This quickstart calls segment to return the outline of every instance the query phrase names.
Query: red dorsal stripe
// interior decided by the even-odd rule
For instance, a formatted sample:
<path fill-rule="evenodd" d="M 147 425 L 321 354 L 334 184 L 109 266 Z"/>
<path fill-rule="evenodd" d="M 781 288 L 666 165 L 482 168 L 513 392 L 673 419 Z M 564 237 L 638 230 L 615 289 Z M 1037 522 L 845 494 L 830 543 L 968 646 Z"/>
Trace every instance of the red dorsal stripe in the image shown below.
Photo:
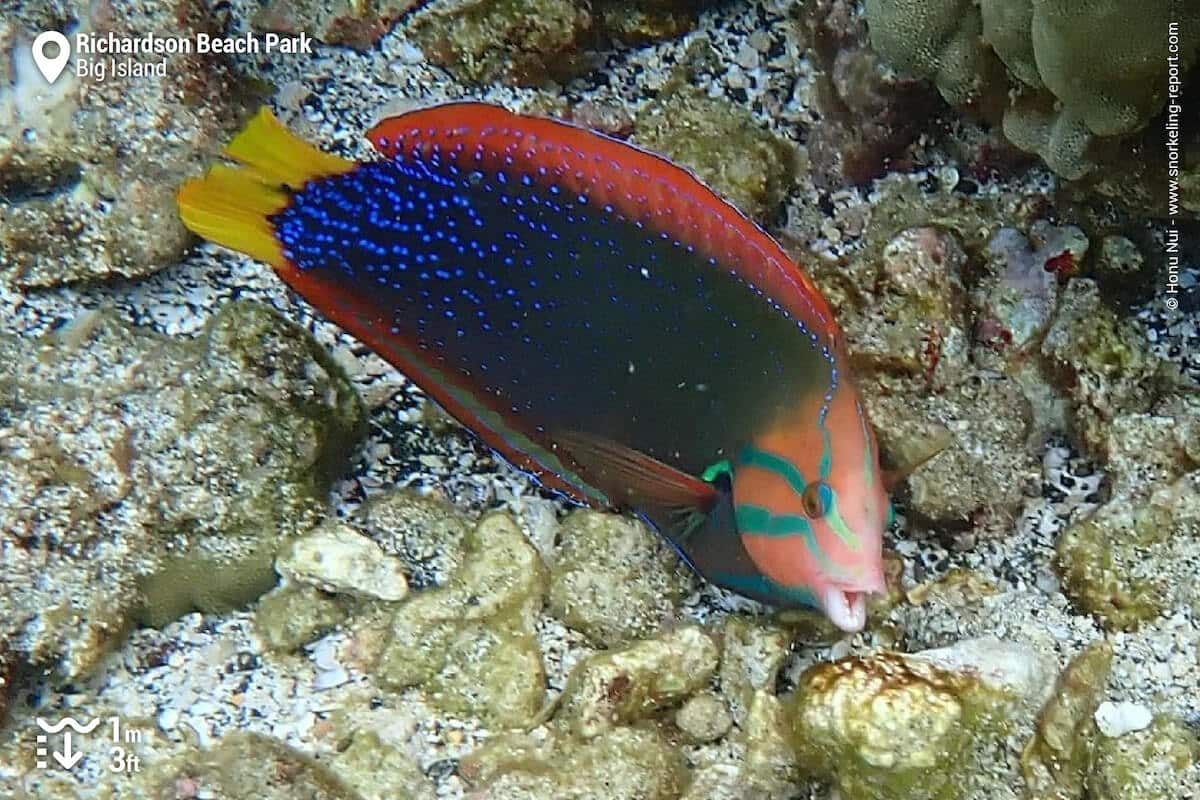
<path fill-rule="evenodd" d="M 614 211 L 666 234 L 727 266 L 814 331 L 833 341 L 838 331 L 829 307 L 814 284 L 771 237 L 686 170 L 661 157 L 615 139 L 556 120 L 519 115 L 497 106 L 478 103 L 452 103 L 418 110 L 383 120 L 367 133 L 372 144 L 383 156 L 406 158 L 416 149 L 424 160 L 436 156 L 465 170 L 477 169 L 486 174 L 502 171 L 511 176 L 527 174 L 541 185 L 553 184 L 564 192 L 585 196 L 591 205 L 611 205 Z"/>

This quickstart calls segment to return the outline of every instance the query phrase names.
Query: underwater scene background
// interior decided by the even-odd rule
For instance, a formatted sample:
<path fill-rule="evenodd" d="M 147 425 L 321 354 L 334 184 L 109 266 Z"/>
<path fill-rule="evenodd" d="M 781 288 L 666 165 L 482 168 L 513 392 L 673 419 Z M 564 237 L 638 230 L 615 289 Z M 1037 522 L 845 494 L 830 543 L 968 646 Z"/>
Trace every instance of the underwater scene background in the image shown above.
<path fill-rule="evenodd" d="M 193 798 L 729 800 L 1170 800 L 1200 797 L 1200 12 L 1193 2 L 1096 0 L 438 0 L 0 1 L 0 798 Z M 888 470 L 901 475 L 884 544 L 885 591 L 871 595 L 864 630 L 846 634 L 816 610 L 777 611 L 714 586 L 688 570 L 658 534 L 634 517 L 573 506 L 494 454 L 390 365 L 289 290 L 268 265 L 193 237 L 180 220 L 176 199 L 264 104 L 300 138 L 348 160 L 374 157 L 364 133 L 383 118 L 446 101 L 483 101 L 568 122 L 635 144 L 688 169 L 778 240 L 829 300 Z M 45 30 L 65 34 L 70 57 L 36 43 Z"/>

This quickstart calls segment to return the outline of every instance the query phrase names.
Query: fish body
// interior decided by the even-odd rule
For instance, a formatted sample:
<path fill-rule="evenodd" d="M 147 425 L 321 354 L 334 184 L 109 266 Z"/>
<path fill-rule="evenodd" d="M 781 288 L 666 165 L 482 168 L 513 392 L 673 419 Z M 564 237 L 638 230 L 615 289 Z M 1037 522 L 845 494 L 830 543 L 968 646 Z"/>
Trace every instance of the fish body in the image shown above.
<path fill-rule="evenodd" d="M 579 504 L 634 511 L 656 525 L 694 569 L 720 585 L 777 606 L 819 606 L 843 629 L 863 627 L 866 594 L 882 590 L 881 535 L 888 507 L 874 437 L 849 371 L 843 338 L 821 293 L 771 238 L 686 171 L 651 153 L 561 122 L 520 115 L 490 105 L 459 102 L 386 119 L 367 134 L 382 158 L 359 163 L 328 155 L 297 139 L 264 110 L 226 150 L 241 167 L 218 166 L 181 187 L 178 199 L 184 224 L 204 237 L 262 259 L 314 306 L 397 367 L 511 463 Z"/>

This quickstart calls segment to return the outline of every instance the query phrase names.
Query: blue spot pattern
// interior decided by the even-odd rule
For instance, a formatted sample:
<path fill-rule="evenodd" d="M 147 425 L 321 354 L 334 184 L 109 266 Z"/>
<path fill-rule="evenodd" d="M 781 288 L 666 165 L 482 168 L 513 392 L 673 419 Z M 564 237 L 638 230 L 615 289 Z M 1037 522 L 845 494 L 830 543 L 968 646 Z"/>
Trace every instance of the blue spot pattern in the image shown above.
<path fill-rule="evenodd" d="M 286 257 L 302 271 L 319 271 L 345 289 L 349 304 L 363 315 L 390 320 L 392 331 L 415 340 L 418 358 L 442 373 L 453 372 L 467 379 L 495 408 L 524 419 L 526 431 L 577 430 L 612 438 L 695 474 L 816 391 L 830 398 L 838 376 L 826 342 L 722 259 L 655 227 L 655 215 L 628 216 L 618 208 L 563 189 L 545 168 L 520 169 L 520 164 L 489 172 L 470 169 L 470 159 L 442 159 L 436 148 L 425 156 L 418 150 L 309 183 L 272 221 Z"/>

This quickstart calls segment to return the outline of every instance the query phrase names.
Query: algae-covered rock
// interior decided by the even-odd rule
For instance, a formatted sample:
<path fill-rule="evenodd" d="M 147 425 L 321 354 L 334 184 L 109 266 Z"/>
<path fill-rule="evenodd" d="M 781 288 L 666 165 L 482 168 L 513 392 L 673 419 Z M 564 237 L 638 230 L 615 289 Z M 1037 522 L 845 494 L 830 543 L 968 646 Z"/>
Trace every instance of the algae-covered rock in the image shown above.
<path fill-rule="evenodd" d="M 694 172 L 700 179 L 753 219 L 766 220 L 774 215 L 795 180 L 796 172 L 794 146 L 776 137 L 764 128 L 747 112 L 722 99 L 709 98 L 690 88 L 684 87 L 662 95 L 648 105 L 636 116 L 633 142 L 665 156 Z"/>
<path fill-rule="evenodd" d="M 741 729 L 741 744 L 744 749 L 744 762 L 740 777 L 753 792 L 751 796 L 766 798 L 791 796 L 799 782 L 799 768 L 796 753 L 789 740 L 789 718 L 783 702 L 771 692 L 755 691 Z"/>
<path fill-rule="evenodd" d="M 1086 782 L 1087 800 L 1156 800 L 1163 798 L 1195 796 L 1200 789 L 1200 772 L 1195 768 L 1200 761 L 1200 737 L 1179 719 L 1159 715 L 1147 729 L 1112 738 L 1104 736 L 1096 738 L 1091 770 Z"/>
<path fill-rule="evenodd" d="M 284 547 L 276 561 L 276 570 L 285 578 L 315 586 L 329 592 L 393 602 L 403 599 L 408 589 L 402 566 L 398 560 L 384 554 L 379 545 L 345 524 L 330 521 L 305 536 L 293 540 Z"/>
<path fill-rule="evenodd" d="M 867 407 L 875 425 L 881 449 L 898 466 L 921 465 L 908 479 L 910 523 L 924 529 L 933 529 L 964 547 L 977 538 L 1009 535 L 1025 497 L 1024 488 L 1036 480 L 1041 469 L 1036 456 L 1027 448 L 1032 416 L 1030 404 L 1016 383 L 995 375 L 973 375 L 936 395 L 889 394 L 874 385 L 863 386 Z"/>
<path fill-rule="evenodd" d="M 511 81 L 525 86 L 568 78 L 594 64 L 596 59 L 579 51 L 608 45 L 610 38 L 635 45 L 681 35 L 694 27 L 704 1 L 688 0 L 597 0 L 593 2 L 548 2 L 544 0 L 477 0 L 442 5 L 414 18 L 408 29 L 430 59 L 472 82 Z M 340 0 L 267 0 L 252 19 L 257 28 L 294 34 L 307 33 L 327 43 L 349 46 L 368 51 L 401 19 L 425 5 L 417 0 L 358 0 L 349 4 Z"/>
<path fill-rule="evenodd" d="M 704 743 L 718 740 L 729 731 L 733 721 L 725 702 L 720 696 L 710 692 L 702 692 L 688 699 L 676 712 L 674 719 L 677 728 L 693 743 Z"/>
<path fill-rule="evenodd" d="M 1130 630 L 1170 610 L 1200 607 L 1200 584 L 1194 578 L 1194 562 L 1200 554 L 1200 473 L 1194 444 L 1200 427 L 1200 399 L 1192 392 L 1165 397 L 1146 413 L 1121 414 L 1107 426 L 1097 449 L 1105 456 L 1110 498 L 1088 516 L 1073 522 L 1059 537 L 1055 562 L 1065 593 L 1080 610 L 1094 614 L 1108 630 Z"/>
<path fill-rule="evenodd" d="M 1118 415 L 1146 411 L 1162 391 L 1165 383 L 1164 364 L 1150 353 L 1145 338 L 1130 321 L 1121 319 L 1102 303 L 1096 282 L 1078 277 L 1064 287 L 1056 316 L 1042 343 L 1041 351 L 1049 367 L 1065 386 L 1074 408 L 1073 428 L 1080 439 L 1092 452 L 1103 453 L 1109 426 Z"/>
<path fill-rule="evenodd" d="M 12 688 L 11 683 L 12 663 L 15 659 L 10 654 L 6 644 L 0 641 L 0 727 L 4 726 L 7 721 L 7 713 L 9 701 L 9 695 Z"/>
<path fill-rule="evenodd" d="M 1132 306 L 1149 299 L 1156 289 L 1154 280 L 1155 266 L 1152 260 L 1147 259 L 1141 248 L 1133 241 L 1122 235 L 1107 235 L 1101 240 L 1095 267 L 1096 278 L 1105 296 Z"/>
<path fill-rule="evenodd" d="M 692 780 L 681 800 L 788 800 L 798 795 L 800 777 L 796 756 L 790 742 L 789 720 L 782 703 L 772 692 L 755 691 L 747 705 L 746 712 L 738 728 L 723 740 L 720 747 L 695 752 Z"/>
<path fill-rule="evenodd" d="M 412 594 L 396 611 L 390 623 L 389 639 L 374 670 L 380 683 L 398 689 L 421 685 L 434 705 L 449 711 L 476 715 L 496 725 L 515 727 L 530 723 L 541 707 L 545 688 L 544 669 L 534 630 L 535 616 L 544 601 L 548 578 L 539 555 L 509 515 L 495 512 L 483 518 L 466 537 L 463 565 L 444 586 Z"/>
<path fill-rule="evenodd" d="M 255 628 L 267 649 L 284 652 L 291 652 L 312 641 L 344 620 L 347 614 L 336 599 L 314 587 L 303 584 L 288 584 L 274 589 L 262 597 L 255 612 Z"/>
<path fill-rule="evenodd" d="M 1055 563 L 1063 582 L 1063 591 L 1083 610 L 1093 614 L 1109 629 L 1135 630 L 1140 623 L 1160 615 L 1173 606 L 1196 607 L 1200 602 L 1200 592 L 1189 557 L 1200 551 L 1200 471 L 1192 472 L 1170 483 L 1160 484 L 1144 502 L 1126 496 L 1110 501 L 1088 517 L 1068 527 L 1059 538 Z"/>
<path fill-rule="evenodd" d="M 707 0 L 600 0 L 592 5 L 599 29 L 604 36 L 629 44 L 642 44 L 683 35 L 693 28 L 703 7 L 713 4 Z"/>
<path fill-rule="evenodd" d="M 719 670 L 720 689 L 729 704 L 735 720 L 741 724 L 756 692 L 763 691 L 774 693 L 778 674 L 789 652 L 790 637 L 787 630 L 779 626 L 740 616 L 726 617 L 721 633 L 722 641 L 721 660 Z"/>
<path fill-rule="evenodd" d="M 560 734 L 552 735 L 549 741 L 536 741 L 525 735 L 497 736 L 461 761 L 459 772 L 489 800 L 649 800 L 676 800 L 687 779 L 681 754 L 652 729 L 617 727 L 584 741 Z"/>
<path fill-rule="evenodd" d="M 360 510 L 355 521 L 367 535 L 388 553 L 397 556 L 404 564 L 412 587 L 419 588 L 444 583 L 462 564 L 465 538 L 474 526 L 474 520 L 446 500 L 419 494 L 411 490 L 403 489 L 384 493 L 369 500 Z"/>
<path fill-rule="evenodd" d="M 1094 721 L 1094 714 L 1104 694 L 1113 656 L 1112 647 L 1104 640 L 1091 645 L 1074 658 L 1058 679 L 1054 692 L 1039 716 L 1036 732 L 1023 751 L 1021 763 L 1028 793 L 1032 800 L 1052 800 L 1080 797 L 1089 771 L 1092 747 L 1097 734 Z"/>
<path fill-rule="evenodd" d="M 711 711 L 709 733 L 715 733 L 731 717 L 737 726 L 724 735 L 719 748 L 696 753 L 692 780 L 683 796 L 684 800 L 783 800 L 795 796 L 800 777 L 791 743 L 789 718 L 775 692 L 778 674 L 788 654 L 791 637 L 785 628 L 764 620 L 732 615 L 726 618 L 720 633 L 721 659 L 718 673 L 720 708 L 713 703 L 711 693 L 701 692 L 685 702 L 676 715 L 676 722 L 690 738 L 697 739 L 697 733 L 688 731 L 682 718 L 698 705 Z"/>
<path fill-rule="evenodd" d="M 399 748 L 386 742 L 375 731 L 357 731 L 349 744 L 330 764 L 331 771 L 338 775 L 344 782 L 355 789 L 364 800 L 434 800 L 435 794 L 433 786 L 413 759 Z"/>
<path fill-rule="evenodd" d="M 817 777 L 831 778 L 841 793 L 854 797 L 936 798 L 951 781 L 950 769 L 960 762 L 967 749 L 969 735 L 964 720 L 966 713 L 959 695 L 967 690 L 967 682 L 923 665 L 909 665 L 899 656 L 879 655 L 868 661 L 856 659 L 816 666 L 800 677 L 794 709 L 794 742 L 802 765 Z"/>
<path fill-rule="evenodd" d="M 216 315 L 198 339 L 178 341 L 125 325 L 107 312 L 89 313 L 44 340 L 0 339 L 0 449 L 0 531 L 22 546 L 0 549 L 0 570 L 23 591 L 0 593 L 0 636 L 21 660 L 54 668 L 60 677 L 81 678 L 135 620 L 161 625 L 190 610 L 221 611 L 245 605 L 275 585 L 273 562 L 280 544 L 320 521 L 331 479 L 343 469 L 365 426 L 364 409 L 344 373 L 306 332 L 256 303 L 233 302 Z"/>
<path fill-rule="evenodd" d="M 1037 357 L 1043 338 L 1055 317 L 1063 281 L 1077 272 L 1089 249 L 1089 241 L 1080 228 L 1072 226 L 1056 226 L 1039 219 L 1030 226 L 1027 237 L 1015 228 L 999 228 L 988 241 L 985 249 L 987 269 L 972 291 L 972 304 L 975 317 L 973 359 L 979 367 L 1008 375 L 1019 387 L 1030 406 L 1031 424 L 1028 438 L 1031 448 L 1039 449 L 1049 436 L 1068 428 L 1068 402 L 1061 387 L 1050 380 L 1042 361 Z"/>
<path fill-rule="evenodd" d="M 364 50 L 372 46 L 407 12 L 419 5 L 418 0 L 356 0 L 350 3 L 343 0 L 267 0 L 255 13 L 252 22 L 259 29 L 297 35 L 303 32 L 329 44 L 349 46 Z"/>
<path fill-rule="evenodd" d="M 1016 360 L 1027 354 L 1030 348 L 1040 342 L 1054 315 L 1058 301 L 1060 277 L 1067 270 L 1056 265 L 1081 265 L 1088 249 L 1088 240 L 1081 230 L 1073 226 L 1054 227 L 1040 220 L 1031 227 L 1029 239 L 1015 228 L 1001 228 L 992 235 L 986 247 L 990 270 L 973 292 L 973 304 L 977 310 L 976 339 L 980 345 Z"/>
<path fill-rule="evenodd" d="M 718 667 L 719 651 L 713 638 L 699 628 L 689 625 L 634 644 L 626 648 L 593 655 L 578 663 L 569 676 L 563 693 L 559 715 L 576 735 L 586 738 L 595 736 L 617 725 L 629 723 L 644 717 L 663 707 L 679 702 L 705 686 Z"/>
<path fill-rule="evenodd" d="M 582 632 L 600 645 L 611 646 L 649 635 L 677 615 L 679 601 L 687 585 L 687 576 L 680 567 L 678 557 L 663 545 L 661 538 L 639 521 L 623 515 L 578 510 L 569 515 L 561 526 L 557 555 L 551 572 L 549 611 L 569 626 Z"/>
<path fill-rule="evenodd" d="M 570 77 L 586 64 L 579 51 L 579 42 L 591 29 L 594 23 L 588 6 L 571 0 L 470 0 L 461 3 L 433 6 L 412 20 L 410 34 L 430 61 L 455 71 L 461 78 L 474 83 L 504 82 L 534 86 L 550 79 Z"/>
<path fill-rule="evenodd" d="M 232 800 L 367 800 L 327 766 L 273 738 L 250 732 L 236 732 L 223 737 L 211 749 L 187 751 L 164 762 L 158 762 L 126 779 L 121 796 L 136 800 L 171 800 L 182 797 L 208 797 Z"/>
<path fill-rule="evenodd" d="M 1050 679 L 1046 665 L 1030 651 L 1020 645 L 992 640 L 963 643 L 953 648 L 912 655 L 886 653 L 813 666 L 801 676 L 791 706 L 793 738 L 801 767 L 814 777 L 831 780 L 843 796 L 894 800 L 945 799 L 965 796 L 967 782 L 983 758 L 998 758 L 999 742 L 1022 707 L 1031 709 L 1043 698 Z"/>
<path fill-rule="evenodd" d="M 138 67 L 163 67 L 160 74 L 76 76 L 75 59 L 53 84 L 47 84 L 30 55 L 30 44 L 40 31 L 66 29 L 70 20 L 75 32 L 131 39 L 152 30 L 159 36 L 195 40 L 198 34 L 222 35 L 207 3 L 190 1 L 174 4 L 148 3 L 111 13 L 104 4 L 34 0 L 14 8 L 10 3 L 0 24 L 0 279 L 24 286 L 44 287 L 147 275 L 179 260 L 191 240 L 176 212 L 174 194 L 182 178 L 206 166 L 264 98 L 263 85 L 242 75 L 233 56 L 218 53 L 134 56 Z M 108 65 L 108 56 L 78 56 L 82 63 Z"/>
<path fill-rule="evenodd" d="M 962 272 L 968 258 L 953 232 L 931 227 L 918 227 L 900 231 L 883 247 L 879 260 L 865 260 L 855 276 L 861 287 L 869 287 L 874 293 L 873 314 L 848 316 L 845 332 L 853 350 L 856 365 L 866 372 L 890 372 L 923 378 L 930 388 L 942 388 L 961 380 L 967 364 L 969 339 Z"/>
<path fill-rule="evenodd" d="M 973 537 L 1007 535 L 1024 500 L 1023 489 L 1040 472 L 1037 456 L 1029 447 L 1032 415 L 1030 404 L 1016 383 L 995 372 L 982 372 L 970 362 L 971 316 L 963 273 L 968 263 L 963 241 L 981 246 L 980 232 L 992 224 L 970 209 L 941 196 L 924 204 L 896 185 L 888 185 L 889 199 L 877 206 L 876 234 L 867 252 L 845 264 L 817 270 L 814 276 L 837 310 L 886 465 L 905 471 L 921 465 L 907 480 L 909 521 L 922 529 L 933 529 L 965 547 Z M 900 224 L 898 233 L 888 236 L 887 229 Z M 927 219 L 927 224 L 911 225 L 914 219 Z"/>

